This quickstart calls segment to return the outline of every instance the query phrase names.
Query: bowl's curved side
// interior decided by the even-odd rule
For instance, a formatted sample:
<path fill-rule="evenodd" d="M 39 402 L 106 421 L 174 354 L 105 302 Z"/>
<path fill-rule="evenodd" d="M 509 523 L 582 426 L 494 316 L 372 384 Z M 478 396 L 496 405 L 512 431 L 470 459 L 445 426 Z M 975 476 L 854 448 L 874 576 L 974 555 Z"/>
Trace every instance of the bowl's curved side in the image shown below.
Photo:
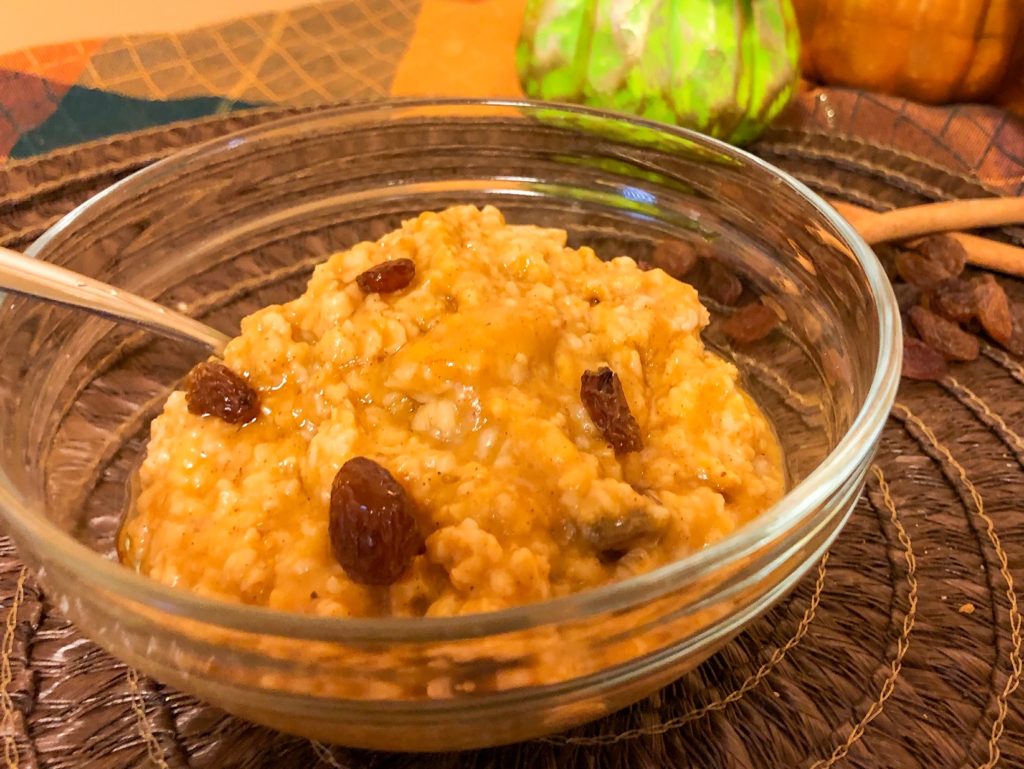
<path fill-rule="evenodd" d="M 830 207 L 794 180 L 751 156 L 695 134 L 580 109 L 526 103 L 449 101 L 387 104 L 285 120 L 187 151 L 121 182 L 70 214 L 36 243 L 31 252 L 164 302 L 179 304 L 226 330 L 255 308 L 297 294 L 313 262 L 362 238 L 377 237 L 411 213 L 457 202 L 494 202 L 514 220 L 566 227 L 573 241 L 595 244 L 600 254 L 646 257 L 663 238 L 713 245 L 717 257 L 742 276 L 750 292 L 785 318 L 780 330 L 762 342 L 734 350 L 713 323 L 707 340 L 732 357 L 779 428 L 795 483 L 789 495 L 755 524 L 683 561 L 608 587 L 492 614 L 428 620 L 340 620 L 310 617 L 212 601 L 151 582 L 95 554 L 110 551 L 126 492 L 125 481 L 143 449 L 149 420 L 194 360 L 187 351 L 90 319 L 8 298 L 0 308 L 0 427 L 10 438 L 0 448 L 0 509 L 21 551 L 65 612 L 99 643 L 142 669 L 253 719 L 317 737 L 373 747 L 465 747 L 522 738 L 587 720 L 642 696 L 701 660 L 790 587 L 840 529 L 859 493 L 899 381 L 899 317 L 888 281 L 869 249 Z M 465 726 L 450 726 L 456 712 Z"/>

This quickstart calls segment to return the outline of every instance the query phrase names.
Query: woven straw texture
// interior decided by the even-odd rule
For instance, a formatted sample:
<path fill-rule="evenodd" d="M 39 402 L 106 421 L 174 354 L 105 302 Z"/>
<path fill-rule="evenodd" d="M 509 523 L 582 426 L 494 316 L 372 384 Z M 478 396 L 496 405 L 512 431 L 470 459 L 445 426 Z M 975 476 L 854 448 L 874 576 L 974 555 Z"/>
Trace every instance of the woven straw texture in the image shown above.
<path fill-rule="evenodd" d="M 956 367 L 941 384 L 904 382 L 859 508 L 831 551 L 786 600 L 696 671 L 639 704 L 574 732 L 503 748 L 447 755 L 382 754 L 328 747 L 253 726 L 128 670 L 86 639 L 48 603 L 7 539 L 0 539 L 0 609 L 4 618 L 0 656 L 0 767 L 102 769 L 141 767 L 212 769 L 462 767 L 623 767 L 872 767 L 1024 767 L 1024 699 L 1016 692 L 1022 672 L 1021 615 L 1015 585 L 1024 583 L 1024 367 L 1022 361 L 985 345 L 979 361 Z M 180 124 L 87 145 L 0 169 L 0 244 L 23 249 L 59 216 L 112 181 L 181 147 L 290 112 L 276 108 Z M 879 209 L 928 201 L 989 194 L 973 180 L 921 160 L 854 140 L 781 129 L 760 142 L 755 151 L 827 194 Z M 1024 230 L 1009 228 L 991 235 L 1024 244 Z M 1024 285 L 1005 280 L 1013 299 L 1024 300 Z"/>

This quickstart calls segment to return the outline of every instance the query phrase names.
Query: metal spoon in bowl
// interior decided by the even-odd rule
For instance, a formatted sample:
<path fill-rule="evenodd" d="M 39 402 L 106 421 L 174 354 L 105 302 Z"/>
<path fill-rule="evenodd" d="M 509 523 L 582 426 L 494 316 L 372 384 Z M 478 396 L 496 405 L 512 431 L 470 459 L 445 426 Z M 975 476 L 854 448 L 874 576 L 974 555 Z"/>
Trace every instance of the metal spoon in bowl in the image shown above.
<path fill-rule="evenodd" d="M 123 321 L 139 326 L 159 335 L 200 345 L 221 356 L 230 337 L 194 319 L 131 293 L 48 262 L 31 258 L 12 250 L 0 247 L 0 289 L 79 309 L 111 319 Z"/>

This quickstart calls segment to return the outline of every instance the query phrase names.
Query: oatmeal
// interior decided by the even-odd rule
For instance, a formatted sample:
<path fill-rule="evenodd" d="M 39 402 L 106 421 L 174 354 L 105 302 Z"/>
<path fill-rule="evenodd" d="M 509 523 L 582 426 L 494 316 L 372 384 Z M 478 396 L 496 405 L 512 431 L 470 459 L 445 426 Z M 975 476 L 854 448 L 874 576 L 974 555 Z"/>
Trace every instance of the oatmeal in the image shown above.
<path fill-rule="evenodd" d="M 773 504 L 785 490 L 780 451 L 768 422 L 739 386 L 736 368 L 704 348 L 699 334 L 709 319 L 693 288 L 656 269 L 643 272 L 629 257 L 603 262 L 589 248 L 568 249 L 564 231 L 506 224 L 499 210 L 464 206 L 421 215 L 374 243 L 360 243 L 316 268 L 305 294 L 289 303 L 267 307 L 246 318 L 220 363 L 202 364 L 154 422 L 135 510 L 123 528 L 118 546 L 123 561 L 156 580 L 212 597 L 323 616 L 439 616 L 488 611 L 561 596 L 652 569 L 719 540 Z"/>

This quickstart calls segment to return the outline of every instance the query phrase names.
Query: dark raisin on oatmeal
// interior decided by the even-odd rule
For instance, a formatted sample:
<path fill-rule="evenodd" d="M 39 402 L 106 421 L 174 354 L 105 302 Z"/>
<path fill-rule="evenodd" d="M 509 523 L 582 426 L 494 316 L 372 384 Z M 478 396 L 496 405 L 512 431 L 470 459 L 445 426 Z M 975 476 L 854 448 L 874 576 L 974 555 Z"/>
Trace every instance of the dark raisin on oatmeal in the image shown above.
<path fill-rule="evenodd" d="M 599 559 L 605 563 L 617 561 L 629 551 L 643 544 L 651 543 L 657 540 L 658 530 L 648 514 L 643 510 L 632 510 L 624 513 L 610 514 L 582 527 L 582 533 L 585 540 L 598 554 Z"/>
<path fill-rule="evenodd" d="M 214 361 L 208 361 L 199 364 L 192 369 L 186 378 L 185 387 L 186 403 L 189 413 L 201 416 L 214 416 L 230 424 L 242 424 L 254 419 L 260 414 L 260 400 L 258 392 L 243 378 L 222 363 Z"/>
<path fill-rule="evenodd" d="M 406 257 L 380 263 L 357 276 L 356 281 L 360 289 L 367 294 L 375 293 L 382 294 L 393 293 L 404 289 L 412 282 L 415 276 L 415 263 Z"/>
<path fill-rule="evenodd" d="M 618 376 L 608 367 L 602 367 L 596 371 L 585 371 L 581 378 L 580 397 L 590 417 L 607 442 L 611 445 L 617 455 L 640 450 L 642 446 L 640 426 L 631 412 Z"/>
<path fill-rule="evenodd" d="M 403 487 L 386 468 L 369 458 L 357 457 L 346 462 L 335 476 L 331 490 L 329 514 L 329 536 L 332 553 L 352 581 L 369 585 L 391 585 L 406 571 L 415 556 L 423 551 L 424 541 L 418 528 L 415 503 Z"/>

